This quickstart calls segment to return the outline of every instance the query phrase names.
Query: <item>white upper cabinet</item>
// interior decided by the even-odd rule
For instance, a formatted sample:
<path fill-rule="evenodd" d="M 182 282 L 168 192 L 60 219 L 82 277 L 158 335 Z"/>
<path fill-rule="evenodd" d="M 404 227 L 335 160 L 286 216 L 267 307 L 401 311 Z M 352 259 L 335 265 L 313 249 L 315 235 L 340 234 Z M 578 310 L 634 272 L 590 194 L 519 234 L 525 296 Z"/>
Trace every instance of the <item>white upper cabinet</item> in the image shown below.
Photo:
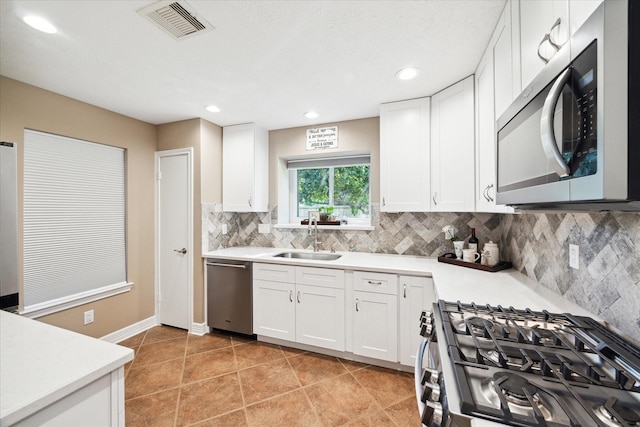
<path fill-rule="evenodd" d="M 474 211 L 475 203 L 475 183 L 474 126 L 474 77 L 471 76 L 430 97 L 431 99 L 431 211 L 453 212 Z"/>
<path fill-rule="evenodd" d="M 380 204 L 382 212 L 424 212 L 430 210 L 429 193 L 430 186 L 429 179 L 430 102 L 429 97 L 411 100 L 382 104 L 380 108 Z"/>
<path fill-rule="evenodd" d="M 507 2 L 495 29 L 488 48 L 493 62 L 491 65 L 495 83 L 494 90 L 495 98 L 495 118 L 499 118 L 520 92 L 521 87 L 520 74 L 519 33 L 518 27 L 513 25 L 513 15 L 518 13 L 517 3 Z"/>
<path fill-rule="evenodd" d="M 544 67 L 547 61 L 551 59 L 557 51 L 569 38 L 569 6 L 566 0 L 525 0 L 519 2 L 520 14 L 520 45 L 522 86 L 523 90 Z"/>
<path fill-rule="evenodd" d="M 512 90 L 503 90 L 509 83 L 507 76 L 511 76 L 511 72 L 506 72 L 506 64 L 500 64 L 503 68 L 498 75 L 495 53 L 502 54 L 503 43 L 508 37 L 504 34 L 509 32 L 506 27 L 503 13 L 494 33 L 492 40 L 480 62 L 475 74 L 476 152 L 476 200 L 475 211 L 480 212 L 512 212 L 512 208 L 495 204 L 495 196 L 497 183 L 496 174 L 496 118 L 497 108 L 493 105 L 498 102 L 498 95 L 504 96 L 503 102 L 507 102 L 502 108 L 506 108 L 512 97 Z M 509 3 L 507 3 L 506 12 L 510 9 Z M 509 56 L 511 51 L 509 47 Z"/>
<path fill-rule="evenodd" d="M 223 212 L 266 212 L 268 201 L 268 132 L 250 123 L 238 125 L 223 127 Z"/>
<path fill-rule="evenodd" d="M 570 34 L 573 35 L 587 19 L 604 0 L 569 0 L 569 6 Z"/>

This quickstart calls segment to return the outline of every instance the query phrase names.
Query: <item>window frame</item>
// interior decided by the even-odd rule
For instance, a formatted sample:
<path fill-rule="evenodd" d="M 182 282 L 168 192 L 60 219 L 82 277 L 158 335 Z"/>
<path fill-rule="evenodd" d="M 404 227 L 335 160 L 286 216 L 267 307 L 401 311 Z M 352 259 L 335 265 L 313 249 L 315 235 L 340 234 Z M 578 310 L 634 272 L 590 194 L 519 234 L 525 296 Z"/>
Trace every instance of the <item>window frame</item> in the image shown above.
<path fill-rule="evenodd" d="M 287 162 L 288 174 L 289 204 L 289 216 L 291 225 L 300 225 L 302 220 L 309 219 L 305 217 L 298 216 L 298 194 L 297 171 L 304 169 L 319 169 L 326 168 L 330 169 L 329 180 L 329 195 L 330 205 L 333 198 L 334 180 L 334 174 L 333 172 L 336 167 L 344 167 L 364 165 L 369 166 L 369 216 L 360 218 L 356 217 L 347 217 L 348 222 L 347 226 L 371 226 L 372 207 L 371 198 L 371 166 L 370 155 L 327 158 L 311 159 L 291 160 Z"/>

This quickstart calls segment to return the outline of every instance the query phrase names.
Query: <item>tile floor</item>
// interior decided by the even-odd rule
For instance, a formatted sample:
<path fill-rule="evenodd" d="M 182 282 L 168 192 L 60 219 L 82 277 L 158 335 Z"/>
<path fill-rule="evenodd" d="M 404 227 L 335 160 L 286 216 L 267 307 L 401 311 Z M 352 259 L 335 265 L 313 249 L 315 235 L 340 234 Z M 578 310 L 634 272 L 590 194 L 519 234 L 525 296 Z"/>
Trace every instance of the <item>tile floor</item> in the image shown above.
<path fill-rule="evenodd" d="M 233 335 L 214 333 L 201 336 L 188 335 L 184 330 L 159 326 L 119 343 L 135 350 L 135 359 L 126 366 L 125 379 L 126 423 L 127 427 L 148 426 L 161 427 L 197 426 L 201 427 L 224 426 L 236 427 L 243 426 L 374 426 L 417 427 L 421 425 L 415 401 L 413 377 L 409 374 L 294 349 L 253 341 Z"/>

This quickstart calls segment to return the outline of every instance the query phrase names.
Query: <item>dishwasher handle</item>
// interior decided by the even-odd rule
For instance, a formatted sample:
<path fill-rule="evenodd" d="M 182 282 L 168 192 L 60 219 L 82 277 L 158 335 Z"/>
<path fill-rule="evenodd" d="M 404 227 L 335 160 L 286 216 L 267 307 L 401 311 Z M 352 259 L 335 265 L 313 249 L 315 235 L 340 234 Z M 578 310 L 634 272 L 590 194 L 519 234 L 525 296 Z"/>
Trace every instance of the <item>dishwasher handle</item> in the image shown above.
<path fill-rule="evenodd" d="M 228 264 L 211 262 L 207 262 L 206 265 L 209 266 L 229 267 L 236 268 L 246 269 L 247 267 L 246 265 L 242 264 Z"/>

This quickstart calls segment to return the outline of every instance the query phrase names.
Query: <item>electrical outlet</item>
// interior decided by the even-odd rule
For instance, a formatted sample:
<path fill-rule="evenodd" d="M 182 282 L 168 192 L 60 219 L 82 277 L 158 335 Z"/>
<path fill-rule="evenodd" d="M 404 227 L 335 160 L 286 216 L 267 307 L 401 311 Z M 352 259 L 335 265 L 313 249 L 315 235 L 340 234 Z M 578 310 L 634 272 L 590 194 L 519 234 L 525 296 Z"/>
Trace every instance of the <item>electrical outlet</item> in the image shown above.
<path fill-rule="evenodd" d="M 84 312 L 84 325 L 86 325 L 94 322 L 94 310 L 91 310 Z"/>
<path fill-rule="evenodd" d="M 569 244 L 569 265 L 570 267 L 575 269 L 579 269 L 579 245 Z"/>
<path fill-rule="evenodd" d="M 228 231 L 227 224 L 222 224 L 222 234 L 225 235 L 229 232 Z"/>
<path fill-rule="evenodd" d="M 265 234 L 270 233 L 270 224 L 266 223 L 268 224 L 259 224 L 259 225 L 258 229 L 259 233 Z"/>

